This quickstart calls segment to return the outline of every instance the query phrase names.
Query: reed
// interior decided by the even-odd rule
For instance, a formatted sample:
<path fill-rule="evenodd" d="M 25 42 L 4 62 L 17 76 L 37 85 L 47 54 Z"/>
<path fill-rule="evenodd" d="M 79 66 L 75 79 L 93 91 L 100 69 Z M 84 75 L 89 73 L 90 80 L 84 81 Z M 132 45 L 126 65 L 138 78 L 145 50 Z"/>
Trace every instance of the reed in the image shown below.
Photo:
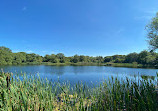
<path fill-rule="evenodd" d="M 40 77 L 32 76 L 29 77 L 24 74 L 21 76 L 13 76 L 13 74 L 1 72 L 0 75 L 0 109 L 3 111 L 15 111 L 19 110 L 26 111 L 33 110 L 38 111 L 36 110 L 42 111 L 46 110 L 53 111 L 63 110 L 64 111 L 76 111 L 80 110 L 85 111 L 105 111 L 128 110 L 135 111 L 137 110 L 142 111 L 140 110 L 149 111 L 154 111 L 158 110 L 158 95 L 157 91 L 155 87 L 157 81 L 157 77 L 150 79 L 149 77 L 148 79 L 130 80 L 127 77 L 126 80 L 110 77 L 109 80 L 105 81 L 99 86 L 94 88 L 90 88 L 85 84 L 79 83 L 73 86 L 66 82 L 65 83 L 55 82 L 48 81 L 47 79 L 41 79 Z"/>

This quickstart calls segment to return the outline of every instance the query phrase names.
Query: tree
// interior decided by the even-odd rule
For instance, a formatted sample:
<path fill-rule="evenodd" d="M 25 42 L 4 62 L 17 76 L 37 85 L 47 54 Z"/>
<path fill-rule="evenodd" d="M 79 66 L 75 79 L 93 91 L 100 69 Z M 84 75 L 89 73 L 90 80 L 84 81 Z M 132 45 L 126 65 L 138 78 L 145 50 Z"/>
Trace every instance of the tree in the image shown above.
<path fill-rule="evenodd" d="M 59 61 L 59 59 L 57 58 L 55 54 L 51 54 L 50 56 L 50 60 L 49 61 L 53 63 L 58 63 Z"/>
<path fill-rule="evenodd" d="M 148 40 L 150 47 L 151 45 L 151 50 L 155 50 L 158 49 L 158 13 L 157 12 L 156 17 L 153 18 L 150 24 L 147 25 L 146 29 L 148 34 L 147 35 L 147 36 L 149 40 Z"/>
<path fill-rule="evenodd" d="M 80 57 L 78 55 L 74 55 L 72 59 L 72 62 L 75 63 L 79 62 Z"/>
<path fill-rule="evenodd" d="M 2 46 L 1 45 L 0 50 L 4 50 L 3 51 L 8 53 L 12 53 L 12 52 L 9 48 Z"/>
<path fill-rule="evenodd" d="M 147 56 L 149 56 L 149 52 L 145 50 L 143 51 L 141 51 L 138 55 L 138 63 L 142 64 L 146 64 L 147 62 Z"/>
<path fill-rule="evenodd" d="M 26 61 L 29 62 L 37 62 L 37 58 L 36 60 L 37 54 L 33 53 L 30 54 L 27 54 L 26 57 Z"/>
<path fill-rule="evenodd" d="M 12 63 L 13 58 L 12 57 L 12 53 L 10 49 L 2 46 L 1 48 L 0 46 L 0 65 L 11 65 Z"/>
<path fill-rule="evenodd" d="M 138 60 L 138 54 L 134 52 L 135 53 L 131 53 L 127 55 L 125 61 L 127 63 L 131 63 L 139 61 Z"/>
<path fill-rule="evenodd" d="M 104 63 L 109 62 L 113 59 L 112 58 L 111 56 L 107 56 L 105 57 L 104 58 Z"/>
<path fill-rule="evenodd" d="M 63 53 L 59 53 L 55 56 L 59 59 L 63 59 L 65 57 Z"/>
<path fill-rule="evenodd" d="M 60 63 L 65 63 L 65 55 L 62 53 L 58 53 L 56 56 L 59 60 Z"/>
<path fill-rule="evenodd" d="M 84 55 L 80 55 L 80 57 L 79 61 L 82 62 L 86 62 L 86 57 Z"/>
<path fill-rule="evenodd" d="M 36 60 L 38 63 L 42 63 L 43 59 L 43 57 L 38 55 L 37 54 Z"/>
<path fill-rule="evenodd" d="M 20 53 L 13 53 L 13 64 L 20 64 L 24 62 L 26 62 L 26 53 L 22 52 L 18 52 Z"/>
<path fill-rule="evenodd" d="M 153 54 L 148 54 L 150 55 L 146 56 L 146 64 L 151 65 L 155 65 L 156 57 L 156 56 L 151 55 Z"/>
<path fill-rule="evenodd" d="M 45 55 L 44 58 L 43 62 L 44 61 L 45 62 L 50 62 L 51 58 L 51 56 L 49 55 Z"/>
<path fill-rule="evenodd" d="M 55 54 L 50 54 L 52 55 L 45 55 L 44 60 L 44 62 L 48 62 L 57 63 L 59 61 L 56 56 Z"/>
<path fill-rule="evenodd" d="M 96 62 L 99 63 L 103 63 L 104 59 L 102 56 L 97 56 L 96 58 Z"/>

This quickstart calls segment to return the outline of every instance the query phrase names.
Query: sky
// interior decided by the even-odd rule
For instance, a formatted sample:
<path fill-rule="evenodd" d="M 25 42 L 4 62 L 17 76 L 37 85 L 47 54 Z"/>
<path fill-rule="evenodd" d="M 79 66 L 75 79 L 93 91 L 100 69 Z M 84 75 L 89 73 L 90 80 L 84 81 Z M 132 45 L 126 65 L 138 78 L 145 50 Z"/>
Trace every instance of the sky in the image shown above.
<path fill-rule="evenodd" d="M 14 52 L 19 52 L 36 53 L 41 55 L 63 53 L 67 56 L 71 56 L 76 54 L 80 55 L 99 56 L 106 56 L 118 54 L 127 54 L 133 52 L 139 52 L 143 50 L 148 50 L 148 46 L 145 28 L 146 25 L 150 23 L 151 19 L 155 16 L 158 11 L 158 0 L 0 0 L 0 46 L 4 46 L 10 48 Z"/>

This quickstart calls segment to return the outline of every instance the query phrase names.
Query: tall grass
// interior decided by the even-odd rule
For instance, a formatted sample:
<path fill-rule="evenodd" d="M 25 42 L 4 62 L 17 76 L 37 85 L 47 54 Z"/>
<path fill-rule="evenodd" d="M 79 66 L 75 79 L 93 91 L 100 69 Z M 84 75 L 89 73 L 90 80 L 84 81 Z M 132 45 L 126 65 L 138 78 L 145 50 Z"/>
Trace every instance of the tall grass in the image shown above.
<path fill-rule="evenodd" d="M 138 81 L 134 80 L 130 80 L 128 79 L 119 81 L 118 78 L 111 78 L 103 83 L 99 86 L 95 88 L 90 88 L 84 84 L 80 83 L 75 85 L 72 88 L 69 83 L 49 82 L 51 81 L 41 79 L 40 77 L 34 77 L 36 76 L 29 77 L 25 75 L 22 76 L 22 79 L 19 79 L 19 76 L 12 77 L 14 76 L 9 73 L 0 72 L 0 110 L 5 111 L 19 110 L 26 111 L 32 110 L 37 111 L 45 111 L 43 110 L 54 111 L 60 110 L 67 111 L 76 111 L 80 110 L 85 111 L 110 111 L 123 110 L 142 111 L 140 110 L 149 111 L 154 111 L 158 110 L 158 94 L 155 87 L 157 81 L 155 77 L 155 79 L 139 79 Z"/>

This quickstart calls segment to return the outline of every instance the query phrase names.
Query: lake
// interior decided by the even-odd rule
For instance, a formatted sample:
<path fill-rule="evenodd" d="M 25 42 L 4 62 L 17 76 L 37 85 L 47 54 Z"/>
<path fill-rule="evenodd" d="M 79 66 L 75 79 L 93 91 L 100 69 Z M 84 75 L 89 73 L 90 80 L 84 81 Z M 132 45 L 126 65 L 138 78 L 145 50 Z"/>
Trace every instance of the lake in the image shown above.
<path fill-rule="evenodd" d="M 55 81 L 59 80 L 61 82 L 65 81 L 64 82 L 68 81 L 72 84 L 77 83 L 82 81 L 82 82 L 90 85 L 91 83 L 96 84 L 100 83 L 109 77 L 112 77 L 110 76 L 126 79 L 126 77 L 133 79 L 135 75 L 136 76 L 138 80 L 138 75 L 141 76 L 141 75 L 152 76 L 156 76 L 156 72 L 158 72 L 158 69 L 152 69 L 134 68 L 115 67 L 99 66 L 51 66 L 39 65 L 35 66 L 35 65 L 32 66 L 28 65 L 30 66 L 0 66 L 0 68 L 2 68 L 4 72 L 11 72 L 14 74 L 19 74 L 22 72 L 28 74 L 36 75 L 39 74 L 41 78 L 46 78 L 49 80 Z"/>

